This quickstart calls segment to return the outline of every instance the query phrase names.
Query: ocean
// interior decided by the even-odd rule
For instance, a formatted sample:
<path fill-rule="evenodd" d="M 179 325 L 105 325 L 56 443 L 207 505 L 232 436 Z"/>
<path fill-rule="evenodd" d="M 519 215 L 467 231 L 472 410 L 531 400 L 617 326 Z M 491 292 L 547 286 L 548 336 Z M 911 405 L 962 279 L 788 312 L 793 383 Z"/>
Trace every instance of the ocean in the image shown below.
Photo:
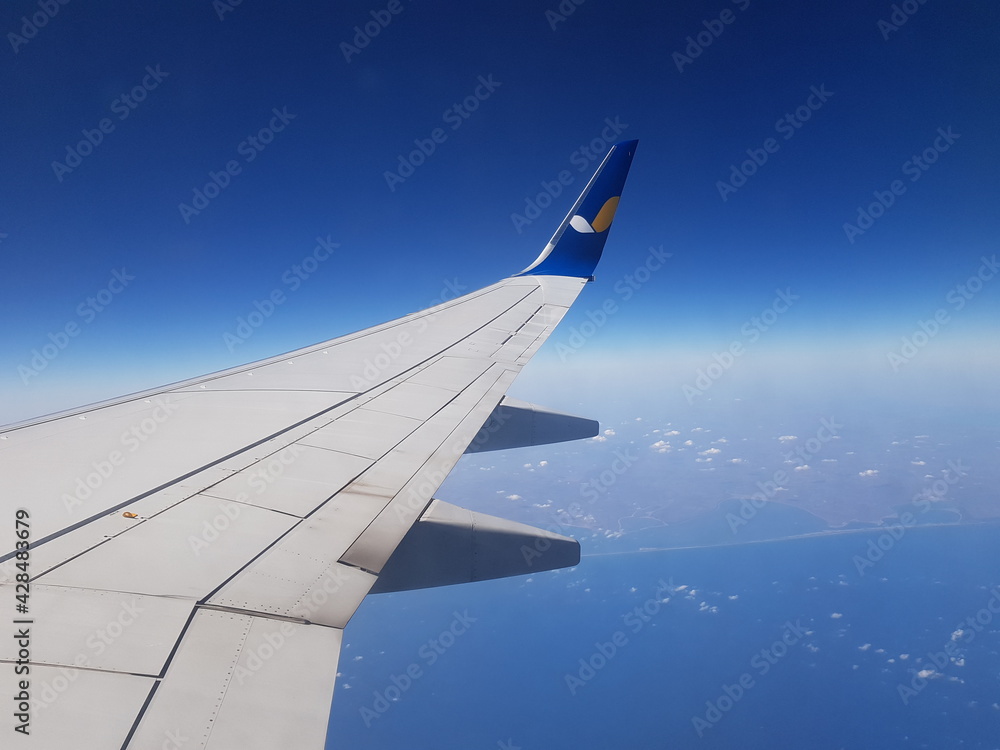
<path fill-rule="evenodd" d="M 998 651 L 1000 580 L 996 526 L 969 524 L 870 530 L 726 546 L 586 555 L 577 568 L 539 575 L 368 598 L 347 628 L 331 719 L 331 747 L 482 748 L 818 748 L 1000 749 L 1000 657 Z"/>

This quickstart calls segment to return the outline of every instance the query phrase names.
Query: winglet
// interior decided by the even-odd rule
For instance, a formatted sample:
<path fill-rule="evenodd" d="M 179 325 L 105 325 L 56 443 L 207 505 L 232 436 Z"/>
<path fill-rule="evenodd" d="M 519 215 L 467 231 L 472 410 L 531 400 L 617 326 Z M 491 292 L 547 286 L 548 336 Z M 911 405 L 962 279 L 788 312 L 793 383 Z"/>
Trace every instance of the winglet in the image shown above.
<path fill-rule="evenodd" d="M 555 275 L 587 278 L 591 277 L 601 256 L 638 142 L 638 140 L 618 142 L 611 149 L 571 209 L 537 259 L 528 267 L 516 275 Z"/>

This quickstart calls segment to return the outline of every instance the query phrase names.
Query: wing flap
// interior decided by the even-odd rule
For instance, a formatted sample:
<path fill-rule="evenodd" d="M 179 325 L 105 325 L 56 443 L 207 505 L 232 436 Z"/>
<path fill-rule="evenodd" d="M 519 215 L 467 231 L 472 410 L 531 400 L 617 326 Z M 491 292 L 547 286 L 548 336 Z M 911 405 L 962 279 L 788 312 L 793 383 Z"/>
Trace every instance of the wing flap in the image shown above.
<path fill-rule="evenodd" d="M 209 600 L 209 604 L 291 617 L 322 625 L 344 628 L 377 578 L 371 573 L 337 562 L 344 549 L 343 538 L 338 529 L 337 509 L 300 526 L 291 534 L 240 573 Z"/>
<path fill-rule="evenodd" d="M 481 377 L 476 388 L 470 387 L 441 412 L 440 418 L 428 423 L 425 427 L 433 426 L 436 433 L 431 435 L 427 444 L 434 449 L 423 453 L 426 457 L 383 510 L 364 531 L 340 561 L 378 573 L 406 533 L 430 502 L 433 494 L 444 480 L 513 380 L 516 373 L 498 366 Z M 425 430 L 419 430 L 413 436 L 419 436 Z"/>
<path fill-rule="evenodd" d="M 143 712 L 128 747 L 132 750 L 161 750 L 170 736 L 184 738 L 176 747 L 193 750 L 301 748 L 322 748 L 337 669 L 342 632 L 337 629 L 241 614 L 201 609 L 197 612 L 148 707 Z M 108 744 L 104 748 L 121 746 Z"/>
<path fill-rule="evenodd" d="M 194 606 L 193 600 L 163 598 L 117 592 L 34 585 L 31 590 L 31 664 L 129 673 L 152 676 L 160 674 Z M 0 661 L 16 661 L 18 647 L 15 638 L 0 638 Z"/>
<path fill-rule="evenodd" d="M 84 748 L 98 750 L 122 747 L 137 716 L 157 683 L 153 678 L 74 668 L 39 666 L 32 668 L 32 711 L 27 748 Z M 167 738 L 163 737 L 156 747 L 160 750 Z M 5 735 L 10 736 L 10 727 L 4 726 Z"/>

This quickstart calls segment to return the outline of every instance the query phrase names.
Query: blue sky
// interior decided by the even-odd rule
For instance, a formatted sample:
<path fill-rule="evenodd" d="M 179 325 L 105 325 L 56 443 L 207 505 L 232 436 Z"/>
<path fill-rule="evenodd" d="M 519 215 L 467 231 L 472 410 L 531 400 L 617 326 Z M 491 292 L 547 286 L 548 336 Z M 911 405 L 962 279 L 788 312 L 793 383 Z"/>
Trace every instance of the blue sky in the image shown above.
<path fill-rule="evenodd" d="M 17 1 L 3 12 L 5 82 L 0 215 L 0 388 L 5 422 L 258 359 L 396 317 L 460 290 L 471 291 L 525 267 L 544 244 L 611 140 L 639 138 L 640 145 L 598 277 L 556 335 L 536 370 L 570 365 L 587 374 L 613 354 L 634 361 L 692 362 L 677 378 L 686 383 L 736 340 L 760 359 L 861 363 L 886 376 L 920 370 L 966 377 L 996 363 L 990 341 L 1000 305 L 989 261 L 997 250 L 998 10 L 989 2 L 904 4 L 913 14 L 894 17 L 892 4 L 719 2 L 565 4 L 520 2 L 488 7 L 462 3 L 214 4 L 208 0 L 147 7 L 127 3 L 61 4 L 53 17 L 37 3 Z M 566 358 L 553 350 L 609 298 L 617 310 Z M 944 321 L 896 374 L 886 357 L 942 310 Z M 232 343 L 239 321 L 276 290 L 281 301 L 246 341 Z M 765 329 L 751 322 L 778 300 L 777 289 L 797 299 Z M 528 201 L 547 203 L 562 172 L 569 184 L 528 224 Z M 863 233 L 847 230 L 874 201 L 876 217 Z M 648 275 L 650 247 L 672 256 Z M 355 26 L 379 30 L 362 48 Z"/>

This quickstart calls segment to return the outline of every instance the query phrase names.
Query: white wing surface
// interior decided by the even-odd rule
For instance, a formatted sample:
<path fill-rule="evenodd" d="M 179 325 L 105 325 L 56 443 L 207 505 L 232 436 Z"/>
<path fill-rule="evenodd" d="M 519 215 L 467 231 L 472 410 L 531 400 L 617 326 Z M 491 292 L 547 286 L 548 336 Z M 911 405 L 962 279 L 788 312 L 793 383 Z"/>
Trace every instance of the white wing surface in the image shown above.
<path fill-rule="evenodd" d="M 574 540 L 443 504 L 432 496 L 464 452 L 551 442 L 596 434 L 596 423 L 503 399 L 512 381 L 556 326 L 590 277 L 600 256 L 637 142 L 615 145 L 539 259 L 526 271 L 477 292 L 377 327 L 257 363 L 0 430 L 0 511 L 20 536 L 0 542 L 0 597 L 15 637 L 0 637 L 0 668 L 14 692 L 14 711 L 5 711 L 3 747 L 115 749 L 323 748 L 344 626 L 368 593 L 484 579 L 576 564 L 580 549 Z M 546 538 L 545 556 L 523 554 L 526 543 Z"/>

